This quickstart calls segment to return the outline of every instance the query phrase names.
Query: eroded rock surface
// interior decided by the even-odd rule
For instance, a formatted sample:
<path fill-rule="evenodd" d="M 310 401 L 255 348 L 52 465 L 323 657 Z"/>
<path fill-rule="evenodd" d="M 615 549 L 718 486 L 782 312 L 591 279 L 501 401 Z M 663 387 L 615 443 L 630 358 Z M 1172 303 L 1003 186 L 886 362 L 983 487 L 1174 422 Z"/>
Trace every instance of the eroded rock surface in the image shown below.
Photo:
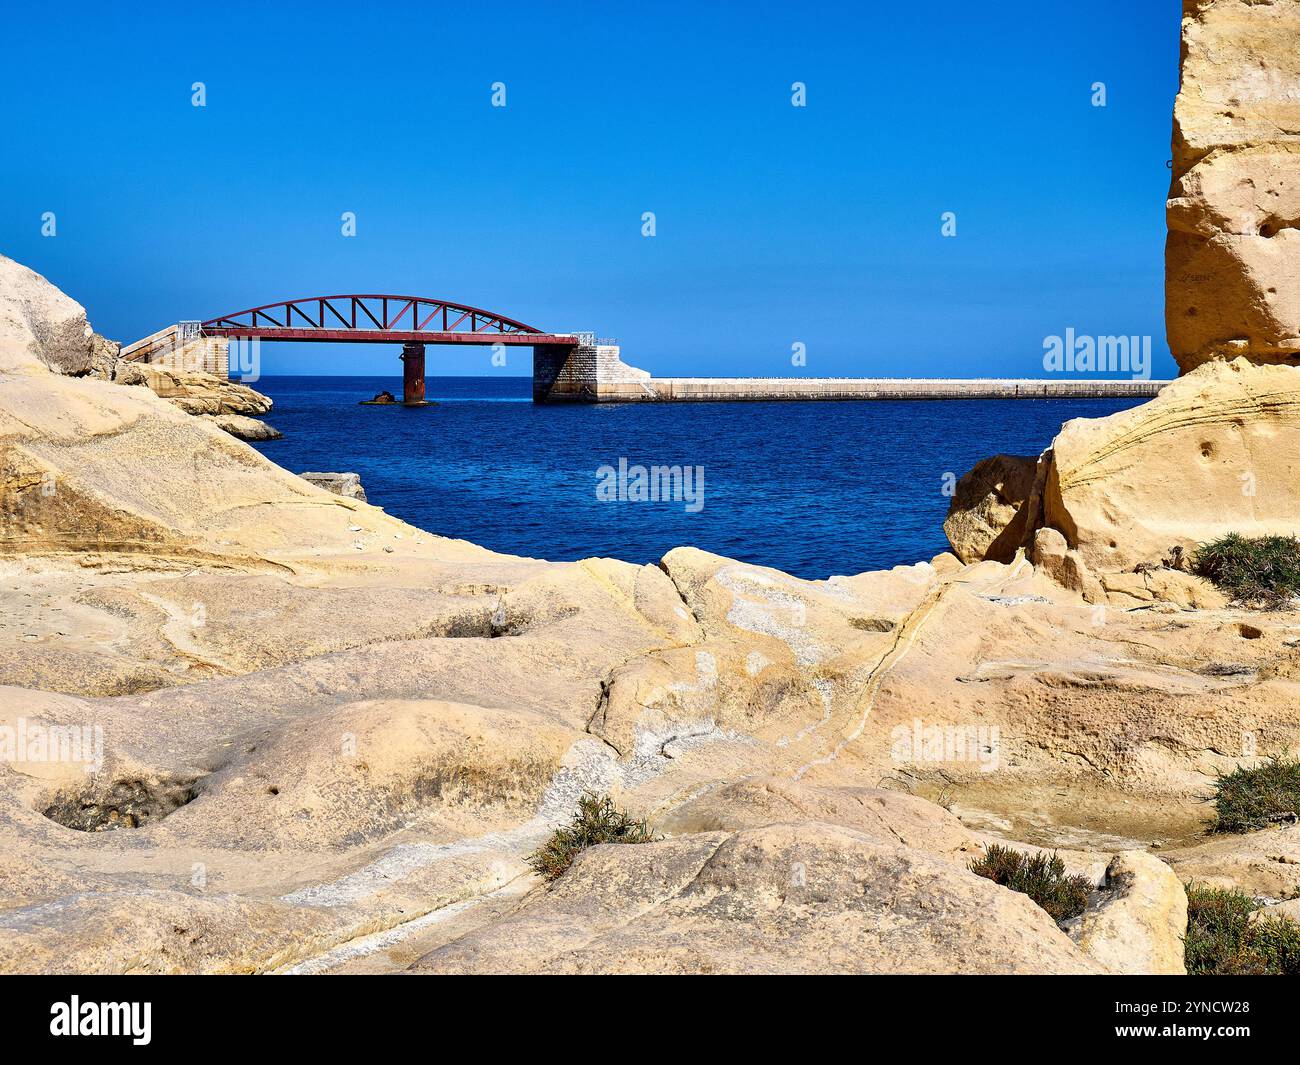
<path fill-rule="evenodd" d="M 207 414 L 198 416 L 209 421 L 236 438 L 249 441 L 262 441 L 282 438 L 283 434 L 265 422 L 257 419 L 235 414 Z"/>
<path fill-rule="evenodd" d="M 1131 587 L 1102 612 L 1025 557 L 964 565 L 955 557 L 814 582 L 687 547 L 652 566 L 599 558 L 564 564 L 501 555 L 409 526 L 358 499 L 327 493 L 145 388 L 52 371 L 44 357 L 66 332 L 11 309 L 0 348 L 0 729 L 16 746 L 0 767 L 0 970 L 302 973 L 412 967 L 452 971 L 1108 971 L 1114 963 L 1063 935 L 1033 903 L 969 872 L 968 864 L 993 837 L 1069 848 L 1072 866 L 1098 878 L 1115 852 L 1200 830 L 1206 781 L 1241 761 L 1244 733 L 1265 751 L 1300 739 L 1292 614 L 1248 615 L 1207 600 L 1145 599 Z M 593 851 L 551 888 L 539 885 L 526 860 L 587 793 L 606 794 L 665 837 L 658 844 Z M 82 737 L 84 758 L 50 757 L 19 736 Z M 25 303 L 77 321 L 58 296 L 33 292 Z M 1077 510 L 1092 489 L 1084 476 L 1059 497 Z M 1117 449 L 1107 444 L 1092 468 L 1105 471 Z"/>
<path fill-rule="evenodd" d="M 304 472 L 299 475 L 309 482 L 336 495 L 365 502 L 367 498 L 358 473 L 317 472 Z"/>
<path fill-rule="evenodd" d="M 1169 234 L 1166 249 L 1166 319 L 1170 347 L 1182 372 L 1213 359 L 1243 356 L 1254 362 L 1295 364 L 1300 356 L 1300 104 L 1300 0 L 1184 0 L 1181 86 L 1174 112 L 1173 173 L 1167 209 Z"/>
<path fill-rule="evenodd" d="M 244 384 L 220 379 L 214 375 L 199 371 L 181 370 L 145 363 L 127 362 L 119 365 L 114 380 L 119 384 L 130 386 L 144 386 L 189 414 L 204 416 L 232 416 L 249 417 L 270 412 L 272 400 Z"/>
<path fill-rule="evenodd" d="M 1183 942 L 1187 929 L 1187 896 L 1180 881 L 1168 865 L 1146 851 L 1128 850 L 1116 855 L 1108 865 L 1099 901 L 1090 907 L 1078 921 L 1071 935 L 1084 951 L 1114 972 L 1132 975 L 1186 975 Z"/>
<path fill-rule="evenodd" d="M 944 531 L 955 555 L 963 562 L 970 563 L 986 560 L 1009 562 L 1026 540 L 1029 509 L 1027 505 L 1033 488 L 1037 464 L 1037 458 L 1005 455 L 997 455 L 981 461 L 958 480 L 944 525 Z"/>
<path fill-rule="evenodd" d="M 864 832 L 816 821 L 689 836 L 638 846 L 604 846 L 585 853 L 553 889 L 536 895 L 513 915 L 424 957 L 415 971 L 443 973 L 523 972 L 528 973 L 1096 973 L 1104 970 L 1074 946 L 1043 911 L 1026 898 L 945 861 Z"/>
<path fill-rule="evenodd" d="M 1094 573 L 1132 571 L 1139 565 L 1160 565 L 1176 547 L 1188 558 L 1198 544 L 1235 532 L 1251 536 L 1295 533 L 1300 495 L 1300 370 L 1279 366 L 1257 366 L 1244 359 L 1208 364 L 1168 385 L 1151 402 L 1107 417 L 1068 421 L 1055 439 L 1043 494 L 1042 524 L 1058 530 Z"/>

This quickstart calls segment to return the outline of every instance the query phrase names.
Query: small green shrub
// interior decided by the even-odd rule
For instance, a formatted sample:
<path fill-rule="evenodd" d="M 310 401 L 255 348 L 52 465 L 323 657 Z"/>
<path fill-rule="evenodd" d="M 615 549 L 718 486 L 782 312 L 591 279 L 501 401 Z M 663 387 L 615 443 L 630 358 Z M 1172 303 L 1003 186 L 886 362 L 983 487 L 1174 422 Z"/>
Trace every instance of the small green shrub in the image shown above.
<path fill-rule="evenodd" d="M 1219 776 L 1215 784 L 1216 819 L 1212 826 L 1213 832 L 1249 832 L 1282 821 L 1300 819 L 1300 762 L 1291 758 L 1275 757 L 1261 765 L 1251 768 L 1239 768 L 1228 774 Z"/>
<path fill-rule="evenodd" d="M 610 798 L 585 793 L 579 800 L 579 808 L 569 826 L 557 830 L 543 846 L 529 857 L 528 862 L 536 872 L 550 880 L 556 879 L 567 870 L 581 851 L 592 846 L 609 843 L 624 844 L 640 844 L 655 841 L 656 837 L 650 831 L 646 821 L 636 821 L 614 806 Z"/>
<path fill-rule="evenodd" d="M 1300 975 L 1300 924 L 1283 916 L 1268 916 L 1251 920 L 1252 914 L 1261 908 L 1261 904 L 1237 889 L 1221 889 L 1191 884 L 1187 886 L 1188 906 L 1188 927 L 1185 942 L 1185 960 L 1189 975 Z"/>
<path fill-rule="evenodd" d="M 1191 567 L 1193 572 L 1209 580 L 1236 603 L 1275 609 L 1287 605 L 1300 591 L 1300 542 L 1295 537 L 1271 536 L 1247 538 L 1234 533 L 1212 542 L 1200 545 L 1193 556 Z"/>
<path fill-rule="evenodd" d="M 985 856 L 970 864 L 971 871 L 1010 889 L 1026 894 L 1059 924 L 1084 912 L 1092 885 L 1085 876 L 1064 876 L 1064 864 L 1057 854 L 1027 854 L 996 844 L 987 846 Z"/>

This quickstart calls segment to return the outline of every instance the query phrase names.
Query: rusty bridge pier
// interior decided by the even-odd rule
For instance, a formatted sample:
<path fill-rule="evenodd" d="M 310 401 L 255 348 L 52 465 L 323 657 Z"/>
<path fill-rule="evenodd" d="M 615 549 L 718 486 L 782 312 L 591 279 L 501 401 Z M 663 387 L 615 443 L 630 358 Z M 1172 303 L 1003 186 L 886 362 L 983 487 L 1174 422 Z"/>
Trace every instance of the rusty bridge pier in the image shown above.
<path fill-rule="evenodd" d="M 425 390 L 425 344 L 417 342 L 408 342 L 403 344 L 400 357 L 403 363 L 403 403 L 407 406 L 415 406 L 426 405 Z"/>

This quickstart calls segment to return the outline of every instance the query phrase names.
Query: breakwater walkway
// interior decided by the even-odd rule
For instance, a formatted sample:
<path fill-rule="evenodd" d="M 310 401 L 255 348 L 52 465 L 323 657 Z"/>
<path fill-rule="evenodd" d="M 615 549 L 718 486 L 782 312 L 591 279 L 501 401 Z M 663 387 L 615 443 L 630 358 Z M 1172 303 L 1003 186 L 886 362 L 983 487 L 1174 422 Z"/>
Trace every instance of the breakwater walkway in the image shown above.
<path fill-rule="evenodd" d="M 586 333 L 575 347 L 543 346 L 534 347 L 533 399 L 538 403 L 717 402 L 752 401 L 901 400 L 1096 398 L 1149 398 L 1157 394 L 1166 381 L 1091 378 L 999 379 L 867 378 L 659 377 L 623 361 L 618 344 L 593 340 Z"/>
<path fill-rule="evenodd" d="M 603 383 L 595 394 L 572 398 L 600 402 L 621 402 L 898 400 L 1094 398 L 1151 398 L 1168 382 L 1147 380 L 1025 379 L 707 378 L 650 378 L 641 382 Z"/>

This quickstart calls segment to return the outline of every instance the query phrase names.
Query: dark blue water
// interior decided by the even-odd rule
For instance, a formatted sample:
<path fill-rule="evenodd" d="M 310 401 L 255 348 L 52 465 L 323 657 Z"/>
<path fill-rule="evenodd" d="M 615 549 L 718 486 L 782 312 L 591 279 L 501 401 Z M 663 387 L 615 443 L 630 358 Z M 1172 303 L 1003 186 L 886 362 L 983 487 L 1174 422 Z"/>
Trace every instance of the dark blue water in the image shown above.
<path fill-rule="evenodd" d="M 744 403 L 533 406 L 527 378 L 428 378 L 428 396 L 438 404 L 423 408 L 359 406 L 382 388 L 401 394 L 400 378 L 264 378 L 255 386 L 276 401 L 268 419 L 286 438 L 254 446 L 291 471 L 358 471 L 371 502 L 425 530 L 507 552 L 562 561 L 602 554 L 636 562 L 655 561 L 675 545 L 689 545 L 814 579 L 928 559 L 947 547 L 941 527 L 949 502 L 943 491 L 945 473 L 960 474 L 993 453 L 1038 454 L 1069 418 L 1101 416 L 1134 405 L 1131 400 L 1064 400 Z M 691 514 L 682 502 L 601 502 L 596 497 L 597 469 L 624 456 L 630 464 L 704 466 L 704 508 Z"/>

